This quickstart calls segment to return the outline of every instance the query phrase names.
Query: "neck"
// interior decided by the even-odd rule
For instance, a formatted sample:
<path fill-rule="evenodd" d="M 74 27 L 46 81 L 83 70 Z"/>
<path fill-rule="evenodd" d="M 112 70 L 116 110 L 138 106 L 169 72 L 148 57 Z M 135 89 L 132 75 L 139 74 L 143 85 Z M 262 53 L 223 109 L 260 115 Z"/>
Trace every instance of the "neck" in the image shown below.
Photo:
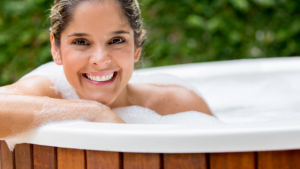
<path fill-rule="evenodd" d="M 132 105 L 129 100 L 130 99 L 128 99 L 131 94 L 131 92 L 129 90 L 129 86 L 128 83 L 118 96 L 114 102 L 107 106 L 111 107 L 109 108 L 114 108 L 123 107 L 130 106 Z"/>

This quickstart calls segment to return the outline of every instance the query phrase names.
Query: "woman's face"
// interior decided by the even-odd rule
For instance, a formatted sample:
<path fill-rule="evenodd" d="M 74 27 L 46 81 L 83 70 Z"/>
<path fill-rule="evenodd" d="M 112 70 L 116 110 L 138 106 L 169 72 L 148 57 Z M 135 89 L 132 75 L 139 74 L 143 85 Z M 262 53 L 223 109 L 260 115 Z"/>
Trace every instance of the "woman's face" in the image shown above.
<path fill-rule="evenodd" d="M 140 48 L 136 49 L 134 42 L 134 32 L 121 14 L 119 5 L 113 0 L 107 0 L 100 2 L 84 2 L 78 5 L 72 15 L 72 19 L 65 30 L 61 33 L 61 43 L 60 47 L 55 46 L 54 38 L 51 34 L 52 55 L 56 63 L 63 65 L 65 74 L 67 79 L 77 92 L 78 96 L 82 99 L 99 101 L 104 104 L 109 105 L 113 103 L 122 92 L 126 91 L 126 86 L 132 74 L 134 68 L 134 64 L 139 58 L 140 52 Z"/>

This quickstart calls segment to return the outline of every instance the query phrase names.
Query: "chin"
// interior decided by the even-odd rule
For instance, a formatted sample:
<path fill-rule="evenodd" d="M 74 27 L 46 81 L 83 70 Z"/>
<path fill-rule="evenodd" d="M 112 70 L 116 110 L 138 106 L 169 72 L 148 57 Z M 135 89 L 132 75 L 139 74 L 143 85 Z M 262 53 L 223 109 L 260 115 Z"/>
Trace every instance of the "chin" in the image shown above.
<path fill-rule="evenodd" d="M 102 104 L 106 105 L 106 106 L 110 107 L 109 104 L 110 106 L 113 102 L 114 101 L 110 101 L 104 100 L 106 101 L 100 100 L 96 100 L 96 101 L 101 103 Z"/>
<path fill-rule="evenodd" d="M 100 99 L 104 97 L 103 95 L 100 96 L 95 96 L 87 97 L 88 99 L 86 100 L 91 100 L 96 101 L 107 106 L 113 103 L 115 99 L 111 98 L 105 97 L 105 99 Z"/>

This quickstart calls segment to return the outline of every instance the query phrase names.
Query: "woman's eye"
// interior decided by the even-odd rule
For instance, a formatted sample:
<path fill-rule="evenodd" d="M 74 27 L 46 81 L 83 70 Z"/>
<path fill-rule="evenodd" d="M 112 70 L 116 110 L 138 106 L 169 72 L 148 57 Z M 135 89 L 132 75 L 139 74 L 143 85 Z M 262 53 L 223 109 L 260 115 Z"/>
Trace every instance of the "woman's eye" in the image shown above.
<path fill-rule="evenodd" d="M 83 46 L 84 45 L 89 45 L 89 44 L 86 40 L 82 39 L 77 39 L 73 41 L 72 44 Z"/>
<path fill-rule="evenodd" d="M 125 42 L 125 39 L 121 38 L 116 38 L 112 39 L 109 43 L 110 44 L 119 44 Z"/>

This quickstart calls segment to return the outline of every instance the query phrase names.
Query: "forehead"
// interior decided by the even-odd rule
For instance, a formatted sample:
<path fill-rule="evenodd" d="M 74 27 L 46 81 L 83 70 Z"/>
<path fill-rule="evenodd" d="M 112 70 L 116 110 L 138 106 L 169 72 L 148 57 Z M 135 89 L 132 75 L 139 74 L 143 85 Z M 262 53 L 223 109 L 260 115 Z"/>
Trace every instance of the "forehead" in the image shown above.
<path fill-rule="evenodd" d="M 108 33 L 115 30 L 124 29 L 130 31 L 131 29 L 125 18 L 122 14 L 120 6 L 115 0 L 105 0 L 103 1 L 89 1 L 83 2 L 78 5 L 73 12 L 72 17 L 72 19 L 69 24 L 67 28 L 67 29 L 72 30 L 87 32 L 88 31 L 95 32 Z"/>

